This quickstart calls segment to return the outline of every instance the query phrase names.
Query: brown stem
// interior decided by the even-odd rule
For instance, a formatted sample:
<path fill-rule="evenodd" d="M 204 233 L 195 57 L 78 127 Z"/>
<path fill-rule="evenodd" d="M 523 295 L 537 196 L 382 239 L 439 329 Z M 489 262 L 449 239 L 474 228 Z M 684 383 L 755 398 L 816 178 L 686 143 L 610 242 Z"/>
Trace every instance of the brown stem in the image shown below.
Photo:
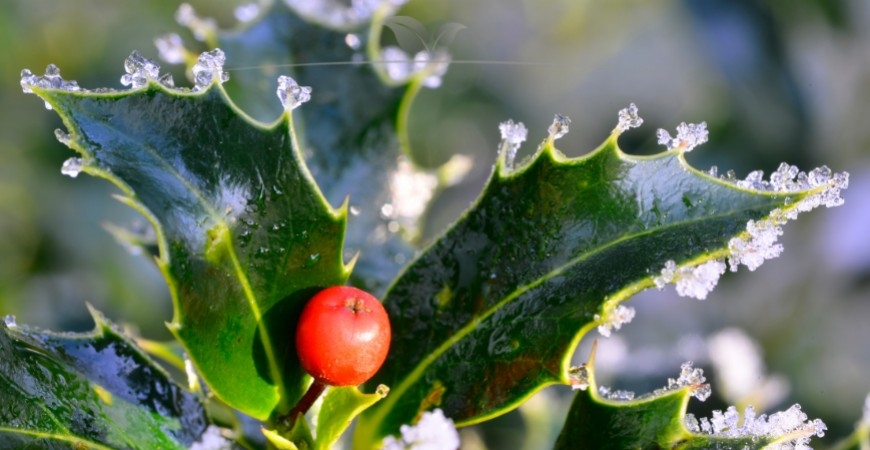
<path fill-rule="evenodd" d="M 280 422 L 286 423 L 288 427 L 292 427 L 293 424 L 298 417 L 305 414 L 324 391 L 327 386 L 326 384 L 315 379 L 306 392 L 293 409 L 286 415 L 281 418 Z"/>

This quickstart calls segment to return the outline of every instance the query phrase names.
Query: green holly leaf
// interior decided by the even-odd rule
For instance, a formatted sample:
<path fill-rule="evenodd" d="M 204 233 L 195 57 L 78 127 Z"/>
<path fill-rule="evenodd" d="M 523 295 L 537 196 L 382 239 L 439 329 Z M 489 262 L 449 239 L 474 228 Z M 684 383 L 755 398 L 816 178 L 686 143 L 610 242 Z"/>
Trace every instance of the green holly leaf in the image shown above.
<path fill-rule="evenodd" d="M 379 386 L 374 393 L 367 394 L 363 393 L 356 387 L 333 387 L 328 390 L 323 401 L 317 420 L 317 443 L 314 449 L 330 449 L 350 425 L 352 420 L 363 411 L 388 395 L 389 389 L 385 386 Z"/>
<path fill-rule="evenodd" d="M 197 441 L 206 429 L 207 421 L 203 406 L 197 398 L 174 383 L 166 372 L 150 359 L 100 314 L 91 310 L 96 324 L 91 333 L 53 333 L 15 324 L 10 316 L 0 326 L 0 394 L 4 404 L 0 411 L 0 439 L 4 448 L 185 449 Z"/>
<path fill-rule="evenodd" d="M 692 169 L 684 159 L 685 144 L 649 158 L 624 154 L 617 146 L 618 129 L 600 148 L 581 158 L 567 158 L 552 146 L 557 126 L 535 155 L 515 170 L 510 167 L 514 146 L 509 139 L 486 187 L 470 210 L 401 274 L 383 300 L 393 323 L 392 348 L 384 367 L 370 382 L 390 385 L 391 395 L 362 414 L 354 443 L 362 449 L 377 445 L 384 436 L 392 434 L 423 411 L 439 407 L 460 426 L 480 422 L 510 410 L 544 386 L 568 383 L 567 368 L 577 343 L 585 333 L 599 325 L 604 332 L 621 324 L 622 302 L 641 290 L 677 279 L 678 290 L 698 294 L 708 262 L 715 264 L 715 281 L 724 269 L 724 258 L 747 263 L 756 243 L 747 229 L 750 220 L 776 228 L 783 218 L 804 209 L 830 187 L 824 183 L 806 190 L 758 191 Z M 681 267 L 666 277 L 662 271 L 669 259 Z M 739 244 L 746 248 L 744 254 L 732 254 L 731 248 Z"/>
<path fill-rule="evenodd" d="M 758 450 L 777 444 L 794 444 L 795 440 L 807 439 L 818 431 L 814 422 L 792 421 L 793 429 L 771 417 L 750 418 L 754 425 L 749 425 L 750 419 L 738 426 L 736 413 L 730 418 L 734 421 L 726 427 L 725 415 L 720 415 L 716 426 L 704 419 L 711 428 L 718 426 L 724 429 L 717 435 L 705 434 L 699 429 L 693 432 L 687 428 L 686 409 L 690 398 L 706 390 L 700 397 L 705 399 L 709 391 L 700 369 L 692 369 L 690 365 L 684 365 L 683 372 L 677 380 L 670 380 L 670 386 L 642 396 L 636 399 L 613 399 L 600 394 L 594 373 L 594 353 L 582 369 L 585 375 L 586 387 L 577 393 L 571 406 L 562 431 L 554 446 L 554 450 L 581 448 L 611 449 L 618 450 L 631 448 L 706 449 L 716 448 Z M 775 422 L 774 426 L 766 425 Z"/>
<path fill-rule="evenodd" d="M 55 108 L 69 130 L 69 145 L 81 154 L 81 171 L 111 180 L 124 192 L 121 200 L 141 212 L 155 227 L 159 254 L 155 261 L 167 280 L 176 308 L 170 327 L 213 392 L 226 403 L 263 421 L 275 411 L 287 412 L 303 393 L 307 376 L 298 364 L 293 341 L 295 322 L 305 301 L 322 287 L 345 283 L 350 270 L 342 261 L 342 239 L 347 209 L 334 210 L 323 198 L 304 166 L 292 130 L 290 113 L 268 126 L 256 123 L 239 111 L 229 100 L 219 84 L 195 93 L 167 89 L 152 81 L 142 88 L 124 92 L 86 92 L 32 86 L 34 92 Z"/>
<path fill-rule="evenodd" d="M 381 5 L 372 22 L 367 20 L 344 30 L 329 28 L 314 20 L 303 18 L 284 1 L 275 1 L 256 20 L 231 30 L 219 30 L 208 35 L 207 44 L 225 51 L 231 75 L 225 89 L 240 108 L 258 120 L 270 121 L 281 113 L 280 103 L 275 101 L 275 78 L 280 74 L 291 76 L 301 85 L 313 87 L 313 97 L 296 114 L 300 140 L 306 164 L 324 196 L 332 204 L 339 204 L 348 199 L 352 215 L 345 234 L 346 255 L 358 254 L 351 283 L 379 296 L 415 250 L 410 242 L 414 237 L 415 218 L 398 217 L 398 208 L 383 210 L 383 206 L 395 203 L 396 187 L 392 185 L 399 170 L 427 175 L 421 170 L 401 163 L 405 151 L 399 143 L 406 131 L 408 110 L 419 89 L 419 83 L 412 83 L 410 88 L 402 84 L 392 83 L 382 75 L 385 67 L 367 62 L 380 59 L 378 41 L 382 20 L 396 8 L 387 2 Z M 409 232 L 398 231 L 391 221 L 408 226 Z M 350 36 L 357 41 L 353 48 L 348 44 Z"/>

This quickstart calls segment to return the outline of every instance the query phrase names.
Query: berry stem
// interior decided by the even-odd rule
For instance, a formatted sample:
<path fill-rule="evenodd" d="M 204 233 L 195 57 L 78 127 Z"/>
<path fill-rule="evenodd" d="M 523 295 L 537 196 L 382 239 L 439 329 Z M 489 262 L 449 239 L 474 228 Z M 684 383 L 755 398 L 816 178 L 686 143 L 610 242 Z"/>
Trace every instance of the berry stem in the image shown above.
<path fill-rule="evenodd" d="M 304 415 L 311 407 L 324 391 L 327 386 L 326 384 L 315 379 L 309 387 L 307 391 L 292 410 L 280 420 L 290 426 L 294 423 L 298 416 Z"/>

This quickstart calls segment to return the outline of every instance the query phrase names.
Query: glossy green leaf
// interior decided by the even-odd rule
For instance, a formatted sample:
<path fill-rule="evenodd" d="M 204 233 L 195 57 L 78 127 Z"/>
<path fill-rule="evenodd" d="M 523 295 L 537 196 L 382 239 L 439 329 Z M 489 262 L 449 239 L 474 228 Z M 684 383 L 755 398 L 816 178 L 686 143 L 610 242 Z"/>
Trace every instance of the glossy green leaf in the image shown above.
<path fill-rule="evenodd" d="M 97 326 L 91 333 L 52 333 L 15 324 L 10 318 L 0 327 L 0 448 L 185 449 L 196 442 L 206 429 L 207 421 L 204 408 L 197 398 L 174 383 L 166 373 L 98 313 L 92 312 Z"/>
<path fill-rule="evenodd" d="M 554 446 L 554 450 L 563 450 L 581 448 L 592 448 L 604 450 L 641 449 L 706 449 L 713 448 L 760 449 L 776 440 L 770 438 L 747 437 L 733 438 L 715 437 L 692 434 L 685 425 L 686 408 L 693 392 L 698 386 L 686 386 L 670 390 L 665 389 L 634 400 L 612 400 L 602 397 L 599 393 L 594 374 L 594 362 L 592 358 L 586 365 L 588 387 L 575 395 L 562 431 Z"/>
<path fill-rule="evenodd" d="M 599 149 L 581 158 L 566 158 L 548 142 L 525 165 L 510 171 L 501 159 L 479 199 L 463 217 L 405 270 L 390 288 L 384 302 L 393 323 L 392 349 L 384 366 L 371 382 L 391 386 L 391 394 L 362 415 L 354 443 L 366 449 L 411 421 L 421 411 L 439 407 L 459 425 L 475 423 L 506 412 L 546 385 L 566 382 L 566 367 L 580 337 L 599 323 L 595 315 L 607 316 L 616 304 L 649 287 L 668 259 L 682 264 L 727 256 L 729 239 L 744 232 L 748 220 L 764 218 L 777 208 L 788 209 L 813 191 L 777 193 L 747 190 L 690 168 L 678 149 L 649 157 L 630 156 L 619 150 L 615 132 Z"/>
<path fill-rule="evenodd" d="M 350 425 L 352 420 L 357 417 L 360 413 L 385 397 L 389 390 L 385 387 L 379 386 L 374 393 L 367 394 L 363 393 L 356 387 L 334 387 L 329 389 L 325 396 L 318 416 L 317 427 L 317 444 L 316 449 L 330 450 Z"/>
<path fill-rule="evenodd" d="M 293 331 L 302 305 L 317 289 L 344 283 L 350 270 L 342 262 L 342 241 L 346 210 L 333 210 L 321 196 L 300 158 L 287 113 L 269 127 L 254 122 L 235 109 L 218 84 L 200 93 L 172 92 L 153 82 L 142 89 L 124 92 L 79 92 L 34 88 L 35 92 L 54 106 L 70 132 L 71 146 L 81 154 L 85 173 L 107 178 L 120 187 L 125 196 L 120 199 L 143 213 L 156 228 L 159 253 L 156 261 L 165 276 L 175 303 L 175 314 L 170 326 L 212 391 L 225 402 L 258 419 L 267 419 L 275 409 L 286 412 L 302 394 L 306 379 L 295 354 Z"/>
<path fill-rule="evenodd" d="M 259 120 L 270 121 L 282 112 L 275 95 L 277 75 L 291 75 L 300 85 L 313 87 L 312 99 L 296 112 L 300 140 L 306 164 L 326 199 L 332 204 L 339 204 L 348 199 L 352 214 L 345 235 L 346 256 L 359 252 L 351 282 L 379 296 L 414 251 L 405 234 L 388 231 L 389 224 L 394 218 L 382 213 L 382 206 L 395 201 L 391 182 L 399 169 L 400 147 L 399 132 L 405 133 L 405 115 L 418 89 L 386 84 L 377 73 L 384 68 L 366 62 L 378 58 L 376 44 L 368 48 L 370 27 L 380 28 L 379 22 L 355 27 L 350 31 L 360 41 L 357 50 L 348 46 L 348 30 L 337 31 L 303 19 L 282 1 L 275 1 L 256 21 L 240 25 L 239 29 L 217 32 L 208 44 L 225 51 L 231 78 L 225 87 L 230 96 L 243 110 Z M 388 13 L 391 8 L 387 7 L 378 17 Z"/>

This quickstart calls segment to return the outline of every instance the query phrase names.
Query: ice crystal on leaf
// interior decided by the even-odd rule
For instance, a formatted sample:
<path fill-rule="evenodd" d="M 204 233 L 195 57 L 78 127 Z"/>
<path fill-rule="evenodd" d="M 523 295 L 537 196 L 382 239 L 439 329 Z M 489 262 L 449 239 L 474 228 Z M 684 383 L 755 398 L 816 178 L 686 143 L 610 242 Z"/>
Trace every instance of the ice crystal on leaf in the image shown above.
<path fill-rule="evenodd" d="M 299 86 L 295 80 L 291 77 L 282 75 L 278 77 L 278 87 L 276 92 L 285 110 L 292 110 L 311 99 L 312 88 L 307 86 Z"/>
<path fill-rule="evenodd" d="M 828 427 L 819 419 L 809 421 L 807 416 L 801 409 L 799 405 L 795 404 L 786 411 L 774 413 L 769 416 L 764 414 L 757 416 L 753 406 L 747 406 L 744 411 L 742 424 L 736 407 L 730 406 L 723 412 L 719 410 L 713 411 L 711 419 L 702 418 L 699 426 L 695 416 L 686 415 L 685 423 L 689 431 L 720 437 L 738 438 L 743 437 L 762 437 L 775 440 L 788 436 L 787 440 L 766 448 L 789 449 L 808 449 L 809 440 L 814 436 L 823 437 Z"/>
<path fill-rule="evenodd" d="M 144 57 L 137 51 L 133 51 L 129 57 L 125 60 L 124 65 L 126 73 L 121 78 L 121 83 L 125 86 L 131 86 L 132 89 L 137 89 L 146 86 L 149 80 L 157 80 L 159 77 L 159 72 L 160 66 L 152 60 Z"/>
<path fill-rule="evenodd" d="M 212 18 L 203 18 L 198 16 L 192 6 L 187 3 L 182 3 L 176 12 L 175 19 L 177 23 L 190 29 L 196 39 L 200 41 L 204 41 L 212 34 L 216 32 L 217 28 L 217 22 Z"/>
<path fill-rule="evenodd" d="M 589 386 L 589 370 L 585 363 L 580 366 L 569 368 L 568 373 L 569 384 L 573 390 L 581 390 L 585 391 Z"/>
<path fill-rule="evenodd" d="M 24 93 L 33 93 L 32 87 L 36 87 L 42 89 L 55 89 L 71 91 L 80 91 L 81 89 L 75 80 L 68 81 L 63 79 L 60 74 L 60 70 L 55 64 L 49 64 L 46 68 L 44 76 L 40 76 L 34 75 L 29 69 L 23 69 L 20 74 L 20 85 Z M 51 104 L 45 101 L 45 105 L 46 109 L 51 110 L 52 108 Z"/>
<path fill-rule="evenodd" d="M 671 137 L 668 131 L 661 129 L 657 130 L 658 144 L 666 146 L 668 150 L 681 149 L 687 152 L 708 141 L 708 132 L 706 122 L 702 122 L 697 124 L 681 122 L 677 127 L 675 137 Z"/>
<path fill-rule="evenodd" d="M 511 120 L 500 123 L 499 128 L 501 135 L 501 153 L 503 151 L 505 167 L 511 169 L 513 168 L 517 152 L 521 143 L 527 139 L 528 131 L 522 122 L 515 122 Z"/>
<path fill-rule="evenodd" d="M 185 56 L 187 52 L 184 46 L 182 38 L 176 33 L 171 33 L 155 38 L 154 43 L 158 51 L 159 58 L 164 61 L 171 64 L 182 64 L 185 60 Z"/>
<path fill-rule="evenodd" d="M 560 114 L 556 114 L 552 123 L 548 129 L 548 133 L 551 139 L 555 140 L 559 139 L 564 136 L 569 132 L 569 126 L 572 120 L 568 117 Z"/>
<path fill-rule="evenodd" d="M 605 337 L 609 337 L 614 330 L 618 330 L 624 325 L 631 322 L 635 316 L 636 312 L 634 308 L 626 306 L 620 304 L 611 311 L 604 314 L 604 317 L 598 314 L 594 315 L 594 320 L 599 323 L 598 330 L 599 334 Z"/>
<path fill-rule="evenodd" d="M 383 440 L 383 450 L 454 450 L 460 447 L 459 435 L 452 420 L 446 417 L 439 408 L 431 412 L 424 412 L 417 425 L 402 425 L 400 429 L 401 437 L 389 436 Z"/>
<path fill-rule="evenodd" d="M 618 112 L 618 124 L 616 128 L 620 133 L 626 131 L 631 128 L 636 128 L 642 125 L 643 119 L 638 114 L 638 108 L 634 103 L 630 103 L 629 107 L 623 109 Z"/>
<path fill-rule="evenodd" d="M 229 74 L 222 69 L 226 61 L 224 52 L 218 48 L 208 52 L 203 52 L 198 58 L 197 62 L 192 69 L 195 84 L 194 91 L 201 91 L 207 88 L 216 79 L 220 84 L 229 80 Z"/>
<path fill-rule="evenodd" d="M 661 395 L 673 391 L 689 387 L 692 389 L 691 395 L 701 401 L 705 401 L 711 395 L 712 391 L 710 385 L 706 383 L 706 379 L 703 374 L 703 369 L 694 367 L 693 361 L 686 361 L 681 366 L 681 372 L 677 379 L 669 378 L 667 386 L 656 390 L 651 394 L 646 395 Z"/>
<path fill-rule="evenodd" d="M 707 295 L 714 289 L 718 282 L 719 278 L 725 271 L 725 264 L 717 260 L 708 261 L 699 265 L 686 265 L 678 268 L 673 260 L 670 260 L 665 263 L 665 267 L 661 270 L 660 275 L 653 278 L 653 282 L 659 289 L 663 289 L 665 285 L 672 283 L 676 283 L 676 289 L 678 294 L 682 296 L 693 297 L 700 300 L 706 299 Z"/>
<path fill-rule="evenodd" d="M 64 162 L 61 168 L 61 173 L 72 178 L 76 178 L 83 169 L 83 163 L 82 158 L 78 157 L 71 157 Z"/>
<path fill-rule="evenodd" d="M 599 386 L 599 394 L 603 397 L 609 400 L 624 401 L 630 401 L 635 398 L 635 394 L 633 391 L 621 390 L 613 390 L 609 387 L 605 386 Z"/>

